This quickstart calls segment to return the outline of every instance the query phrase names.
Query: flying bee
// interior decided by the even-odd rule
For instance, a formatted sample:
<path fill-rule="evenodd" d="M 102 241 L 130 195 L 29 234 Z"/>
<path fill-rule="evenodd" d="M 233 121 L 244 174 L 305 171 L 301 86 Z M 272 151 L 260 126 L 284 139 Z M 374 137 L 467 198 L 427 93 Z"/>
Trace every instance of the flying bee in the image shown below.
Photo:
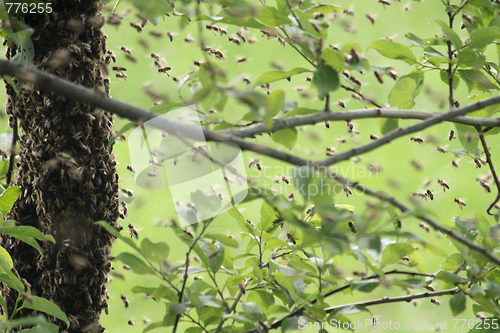
<path fill-rule="evenodd" d="M 371 134 L 370 137 L 371 140 L 376 140 L 380 138 L 377 136 L 377 135 Z"/>
<path fill-rule="evenodd" d="M 237 58 L 237 63 L 241 63 L 247 61 L 247 57 L 241 57 Z"/>
<path fill-rule="evenodd" d="M 384 5 L 390 5 L 391 3 L 387 0 L 378 0 L 378 2 Z"/>
<path fill-rule="evenodd" d="M 287 184 L 288 186 L 290 183 L 290 182 L 288 178 L 289 177 L 283 176 L 281 178 L 282 182 Z"/>
<path fill-rule="evenodd" d="M 453 167 L 458 168 L 459 168 L 459 165 L 458 160 L 453 160 L 451 163 Z"/>
<path fill-rule="evenodd" d="M 330 121 L 326 120 L 328 121 L 324 121 L 325 126 L 328 130 L 331 126 Z"/>
<path fill-rule="evenodd" d="M 306 214 L 313 215 L 314 211 L 315 204 L 314 206 L 314 204 L 312 205 L 308 208 L 307 207 Z"/>
<path fill-rule="evenodd" d="M 240 45 L 241 43 L 239 39 L 235 37 L 232 36 L 228 38 L 228 41 L 237 44 L 235 45 Z"/>
<path fill-rule="evenodd" d="M 142 32 L 142 28 L 140 24 L 134 22 L 130 22 L 130 26 L 136 29 L 138 33 Z"/>
<path fill-rule="evenodd" d="M 174 38 L 174 34 L 170 31 L 166 31 L 166 35 L 167 35 L 170 41 L 171 42 L 172 42 Z"/>
<path fill-rule="evenodd" d="M 127 77 L 127 75 L 126 74 L 122 72 L 119 72 L 115 74 L 116 77 L 122 79 L 126 79 Z"/>
<path fill-rule="evenodd" d="M 482 166 L 482 165 L 481 161 L 477 158 L 475 158 L 474 161 L 475 164 L 477 169 L 481 168 Z"/>
<path fill-rule="evenodd" d="M 398 76 L 396 71 L 392 69 L 388 71 L 389 75 L 389 76 L 395 80 L 397 80 Z"/>
<path fill-rule="evenodd" d="M 400 260 L 406 261 L 410 261 L 411 260 L 409 256 L 405 256 Z"/>
<path fill-rule="evenodd" d="M 412 196 L 417 197 L 419 197 L 423 199 L 427 198 L 427 193 L 425 192 L 414 192 L 413 191 Z"/>
<path fill-rule="evenodd" d="M 445 148 L 441 146 L 436 146 L 436 150 L 438 150 L 440 152 L 445 153 L 447 152 L 446 148 Z"/>
<path fill-rule="evenodd" d="M 203 280 L 203 277 L 199 276 L 195 276 L 193 279 L 196 281 L 197 280 Z"/>
<path fill-rule="evenodd" d="M 132 172 L 134 174 L 136 173 L 136 169 L 131 165 L 127 165 L 126 167 L 128 171 Z"/>
<path fill-rule="evenodd" d="M 262 36 L 266 36 L 267 38 L 274 37 L 275 35 L 275 34 L 267 30 L 260 29 L 259 31 L 262 33 Z"/>
<path fill-rule="evenodd" d="M 345 109 L 346 107 L 346 105 L 344 101 L 340 100 L 338 100 L 337 103 L 341 108 Z"/>
<path fill-rule="evenodd" d="M 384 83 L 383 79 L 381 75 L 378 71 L 374 71 L 374 74 L 377 79 L 379 83 L 383 84 Z"/>
<path fill-rule="evenodd" d="M 434 298 L 430 298 L 430 302 L 438 306 L 442 305 L 440 304 L 442 303 L 438 300 Z"/>
<path fill-rule="evenodd" d="M 415 166 L 415 169 L 419 170 L 423 169 L 422 168 L 421 164 L 417 161 L 416 160 L 412 160 L 411 163 L 414 168 Z"/>
<path fill-rule="evenodd" d="M 339 144 L 343 144 L 346 143 L 346 139 L 344 138 L 337 138 L 336 140 Z"/>
<path fill-rule="evenodd" d="M 397 220 L 395 224 L 395 227 L 397 230 L 402 228 L 402 220 Z"/>
<path fill-rule="evenodd" d="M 424 142 L 424 140 L 420 137 L 416 136 L 412 136 L 411 138 L 410 136 L 410 140 L 416 142 L 420 144 Z"/>
<path fill-rule="evenodd" d="M 353 221 L 349 221 L 348 224 L 349 227 L 353 233 L 357 233 L 357 230 Z"/>
<path fill-rule="evenodd" d="M 257 38 L 253 37 L 252 37 L 248 39 L 248 43 L 253 44 L 257 43 L 258 42 Z"/>
<path fill-rule="evenodd" d="M 223 193 L 218 193 L 217 195 L 220 200 L 222 201 L 224 198 L 222 194 Z"/>
<path fill-rule="evenodd" d="M 247 77 L 243 77 L 243 82 L 245 82 L 247 84 L 251 84 L 251 80 Z"/>
<path fill-rule="evenodd" d="M 122 51 L 126 54 L 131 55 L 131 53 L 130 49 L 126 48 L 125 46 L 121 46 L 120 49 Z"/>
<path fill-rule="evenodd" d="M 365 277 L 366 275 L 366 273 L 365 272 L 357 271 L 353 271 L 353 275 L 361 277 Z"/>
<path fill-rule="evenodd" d="M 294 237 L 293 238 L 293 234 L 289 233 L 286 234 L 288 235 L 286 235 L 290 243 L 294 244 L 295 246 L 296 242 L 296 241 Z"/>
<path fill-rule="evenodd" d="M 127 71 L 127 68 L 119 66 L 114 66 L 113 65 L 112 70 L 117 71 L 121 71 L 119 72 L 123 71 Z"/>
<path fill-rule="evenodd" d="M 126 215 L 127 215 L 128 211 L 128 207 L 126 202 L 125 201 L 121 201 L 120 203 L 123 209 L 123 214 Z"/>
<path fill-rule="evenodd" d="M 180 78 L 178 77 L 172 77 L 172 80 L 175 82 L 179 82 L 180 80 Z"/>
<path fill-rule="evenodd" d="M 291 193 L 289 194 L 287 199 L 290 201 L 295 201 L 295 194 L 293 193 Z"/>
<path fill-rule="evenodd" d="M 442 186 L 444 192 L 446 192 L 447 188 L 449 191 L 450 187 L 445 181 L 441 179 L 437 179 L 438 184 Z"/>
<path fill-rule="evenodd" d="M 279 36 L 277 38 L 278 43 L 283 47 L 287 46 L 286 45 L 286 43 L 285 39 Z"/>
<path fill-rule="evenodd" d="M 372 164 L 371 163 L 368 167 L 368 170 L 371 172 L 377 173 L 381 171 L 382 171 L 382 167 L 378 165 Z"/>
<path fill-rule="evenodd" d="M 127 296 L 121 295 L 121 299 L 123 302 L 125 306 L 125 308 L 128 308 L 129 306 L 129 302 L 127 298 L 125 297 Z"/>
<path fill-rule="evenodd" d="M 465 13 L 463 13 L 462 16 L 463 20 L 465 21 L 467 25 L 471 25 L 473 24 L 473 20 L 471 16 Z"/>
<path fill-rule="evenodd" d="M 160 57 L 159 55 L 155 53 L 152 53 L 150 54 L 151 58 L 152 58 L 158 61 L 160 61 Z"/>
<path fill-rule="evenodd" d="M 188 36 L 184 38 L 184 42 L 189 43 L 194 42 L 195 40 L 193 37 L 189 36 Z"/>
<path fill-rule="evenodd" d="M 159 68 L 158 69 L 158 73 L 163 73 L 167 74 L 170 78 L 170 74 L 167 72 L 172 69 L 170 68 L 172 67 L 167 66 Z"/>
<path fill-rule="evenodd" d="M 161 68 L 163 67 L 160 61 L 159 60 L 155 60 L 154 63 L 154 64 L 157 68 Z"/>
<path fill-rule="evenodd" d="M 490 193 L 491 191 L 491 189 L 488 183 L 484 180 L 479 180 L 479 184 L 486 190 L 486 192 Z"/>
<path fill-rule="evenodd" d="M 251 169 L 254 165 L 255 165 L 260 172 L 262 169 L 262 165 L 259 159 L 257 158 L 253 159 L 252 159 L 248 167 Z"/>
<path fill-rule="evenodd" d="M 227 30 L 223 28 L 219 28 L 219 32 L 222 37 L 223 33 L 225 35 L 227 35 Z"/>
<path fill-rule="evenodd" d="M 424 288 L 432 292 L 436 291 L 435 290 L 435 288 L 431 285 L 426 285 L 428 286 L 424 286 Z"/>
<path fill-rule="evenodd" d="M 127 325 L 134 326 L 135 324 L 135 322 L 134 321 L 130 319 L 130 321 L 129 319 L 127 323 L 129 324 Z"/>
<path fill-rule="evenodd" d="M 347 15 L 354 16 L 354 11 L 350 9 L 347 8 L 343 10 L 343 13 Z"/>
<path fill-rule="evenodd" d="M 194 235 L 192 231 L 190 229 L 186 228 L 184 228 L 183 231 L 185 234 L 189 236 L 193 239 L 194 239 Z"/>
<path fill-rule="evenodd" d="M 348 121 L 347 119 L 346 124 L 348 128 L 348 132 L 351 133 L 353 132 L 354 127 L 353 123 L 349 120 Z"/>
<path fill-rule="evenodd" d="M 432 200 L 434 200 L 434 195 L 432 190 L 428 189 L 426 191 L 427 196 Z"/>
<path fill-rule="evenodd" d="M 375 19 L 374 15 L 368 13 L 367 12 L 366 17 L 373 25 L 375 23 Z"/>
<path fill-rule="evenodd" d="M 247 219 L 246 218 L 246 222 L 253 227 L 257 227 L 255 225 L 251 220 Z"/>
<path fill-rule="evenodd" d="M 194 204 L 195 203 L 188 202 L 186 205 L 188 208 L 195 212 L 197 212 L 196 208 Z"/>
<path fill-rule="evenodd" d="M 352 190 L 347 186 L 344 186 L 343 189 L 346 194 L 347 197 L 354 195 L 353 194 Z"/>
<path fill-rule="evenodd" d="M 454 130 L 450 130 L 448 137 L 448 138 L 451 142 L 452 140 L 457 138 L 455 136 L 455 132 Z"/>
<path fill-rule="evenodd" d="M 210 30 L 215 33 L 215 32 L 219 32 L 220 30 L 217 26 L 209 24 L 206 24 L 206 29 Z"/>
<path fill-rule="evenodd" d="M 215 54 L 215 57 L 219 59 L 226 59 L 225 55 L 219 50 L 215 50 L 211 53 Z"/>
<path fill-rule="evenodd" d="M 430 232 L 430 229 L 428 225 L 422 222 L 420 224 L 419 222 L 419 227 L 423 229 L 427 232 Z"/>
<path fill-rule="evenodd" d="M 204 63 L 201 61 L 195 61 L 192 63 L 198 67 L 199 67 Z"/>
<path fill-rule="evenodd" d="M 453 201 L 457 203 L 459 207 L 459 208 L 463 210 L 463 207 L 466 206 L 466 203 L 462 200 L 458 198 L 454 198 L 454 200 Z"/>
<path fill-rule="evenodd" d="M 131 238 L 136 237 L 134 238 L 139 239 L 139 234 L 137 230 L 132 224 L 128 224 L 129 231 Z"/>
<path fill-rule="evenodd" d="M 236 34 L 241 40 L 243 43 L 247 41 L 245 35 L 246 34 L 245 30 L 241 29 L 237 31 Z"/>

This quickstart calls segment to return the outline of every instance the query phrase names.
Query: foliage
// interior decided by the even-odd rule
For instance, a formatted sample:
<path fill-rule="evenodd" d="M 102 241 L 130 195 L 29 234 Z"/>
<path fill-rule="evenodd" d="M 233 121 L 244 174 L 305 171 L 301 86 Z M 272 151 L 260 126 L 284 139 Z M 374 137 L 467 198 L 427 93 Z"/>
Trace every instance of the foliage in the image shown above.
<path fill-rule="evenodd" d="M 363 187 L 358 179 L 351 181 L 334 172 L 316 167 L 333 165 L 328 158 L 338 158 L 337 163 L 366 152 L 379 150 L 384 144 L 403 135 L 412 135 L 410 145 L 432 142 L 432 137 L 421 138 L 415 133 L 437 124 L 425 119 L 422 127 L 403 127 L 402 122 L 416 105 L 423 92 L 430 96 L 435 86 L 444 85 L 447 90 L 447 109 L 469 115 L 468 123 L 459 123 L 457 117 L 441 118 L 454 124 L 446 140 L 460 142 L 461 149 L 436 146 L 438 152 L 454 154 L 456 166 L 461 159 L 472 161 L 477 168 L 490 168 L 490 174 L 477 179 L 480 186 L 489 192 L 499 193 L 499 181 L 494 169 L 496 153 L 487 143 L 497 140 L 498 127 L 487 125 L 499 109 L 497 102 L 484 106 L 500 87 L 500 20 L 497 14 L 500 7 L 495 1 L 463 0 L 457 4 L 442 0 L 443 13 L 430 22 L 442 32 L 441 36 L 423 35 L 419 31 L 403 32 L 406 41 L 398 42 L 388 38 L 376 39 L 364 46 L 354 41 L 328 45 L 337 20 L 352 30 L 347 20 L 353 9 L 309 1 L 279 0 L 259 5 L 243 0 L 185 1 L 132 1 L 133 7 L 157 27 L 163 19 L 179 18 L 181 29 L 187 28 L 196 37 L 184 39 L 203 51 L 203 60 L 176 79 L 178 97 L 173 101 L 148 93 L 160 101 L 150 109 L 156 113 L 168 112 L 181 105 L 195 104 L 206 129 L 243 137 L 270 133 L 272 138 L 258 137 L 259 146 L 246 146 L 250 150 L 295 165 L 293 171 L 276 174 L 272 189 L 250 185 L 251 192 L 242 204 L 254 211 L 231 207 L 227 213 L 183 228 L 177 218 L 165 223 L 170 238 L 168 242 L 154 241 L 152 236 L 139 238 L 134 227 L 130 225 L 131 239 L 103 222 L 96 222 L 117 238 L 121 250 L 114 260 L 150 283 L 128 286 L 131 293 L 150 297 L 163 318 L 147 324 L 143 332 L 164 327 L 191 332 L 264 332 L 280 328 L 283 332 L 297 330 L 304 322 L 324 322 L 351 323 L 360 312 L 376 318 L 372 305 L 430 299 L 429 308 L 440 304 L 439 298 L 448 294 L 451 315 L 475 314 L 479 320 L 466 324 L 471 333 L 483 327 L 492 332 L 500 316 L 498 303 L 500 286 L 498 248 L 500 241 L 500 214 L 492 212 L 500 196 L 475 208 L 474 217 L 455 215 L 452 221 L 432 220 L 440 213 L 425 205 L 450 189 L 446 179 L 427 183 L 411 199 L 411 209 L 393 197 Z M 257 79 L 252 84 L 246 75 L 233 75 L 228 68 L 232 60 L 220 50 L 205 43 L 211 33 L 237 46 L 251 42 L 247 35 L 257 33 L 299 54 L 302 62 L 287 71 L 283 68 L 262 73 L 260 67 L 252 68 Z M 328 130 L 334 120 L 346 121 L 348 133 L 354 142 L 353 149 L 334 156 L 346 139 L 340 138 L 338 146 L 326 148 L 327 159 L 318 164 L 310 164 L 301 142 L 306 140 L 298 129 L 299 125 L 324 124 Z M 378 123 L 379 135 L 370 134 L 371 142 L 361 145 L 350 115 L 335 119 L 333 96 L 346 92 L 365 107 L 375 109 L 400 109 L 399 117 L 380 117 Z M 201 195 L 191 192 L 191 206 L 183 205 L 183 211 L 195 216 L 199 208 L 226 202 L 213 189 Z M 303 106 L 281 84 L 305 77 L 309 87 L 300 89 L 304 98 L 316 97 L 325 107 Z M 5 226 L 4 233 L 15 236 L 33 246 L 48 238 L 31 230 Z M 12 260 L 0 260 L 5 283 L 19 291 L 20 297 L 29 292 L 11 270 Z M 384 98 L 371 98 L 370 86 L 365 84 L 367 73 L 373 73 L 378 82 L 394 80 Z M 347 203 L 356 189 L 381 201 L 361 206 Z M 61 319 L 63 315 L 40 298 L 25 307 L 33 306 Z M 236 222 L 238 235 L 210 229 L 219 219 L 226 225 Z M 365 268 L 347 274 L 341 268 L 350 260 Z M 113 141 L 137 126 L 133 121 L 123 124 Z M 361 302 L 350 304 L 341 300 L 348 294 L 363 294 Z M 394 296 L 378 298 L 373 297 L 380 288 L 391 288 Z M 429 229 L 435 229 L 444 239 L 430 241 Z M 261 160 L 251 160 L 248 171 L 262 168 Z M 461 208 L 472 206 L 459 198 L 451 198 Z M 467 99 L 458 92 L 467 94 L 472 109 L 459 107 Z M 316 191 L 324 186 L 330 189 L 341 188 L 340 193 Z M 430 271 L 431 261 L 439 260 L 440 270 Z M 224 35 L 225 27 L 237 29 L 234 36 Z M 382 169 L 373 163 L 367 170 L 376 174 Z M 236 59 L 237 65 L 249 61 L 246 55 Z M 0 202 L 0 211 L 7 212 L 9 203 Z M 422 228 L 402 228 L 403 222 Z M 339 99 L 336 106 L 344 109 L 345 101 Z M 420 162 L 414 161 L 415 169 L 421 170 Z M 256 132 L 244 135 L 247 128 Z M 127 297 L 122 298 L 128 308 Z"/>

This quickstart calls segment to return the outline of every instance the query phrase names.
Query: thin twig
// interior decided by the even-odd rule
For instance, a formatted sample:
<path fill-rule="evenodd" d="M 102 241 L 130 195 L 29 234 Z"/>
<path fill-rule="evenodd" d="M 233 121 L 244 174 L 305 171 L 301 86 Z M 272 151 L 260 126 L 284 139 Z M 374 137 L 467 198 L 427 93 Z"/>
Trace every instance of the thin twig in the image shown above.
<path fill-rule="evenodd" d="M 230 314 L 231 313 L 235 310 L 238 303 L 241 298 L 245 293 L 245 290 L 248 285 L 252 280 L 252 278 L 248 278 L 245 282 L 242 289 L 241 287 L 233 303 L 230 308 L 226 309 L 226 314 Z M 226 318 L 222 318 L 218 325 L 214 331 L 213 333 L 217 333 L 221 330 L 223 325 L 226 320 Z"/>
<path fill-rule="evenodd" d="M 480 140 L 485 153 L 486 159 L 493 177 L 495 183 L 497 188 L 497 195 L 495 199 L 490 205 L 486 211 L 489 215 L 494 215 L 491 211 L 491 210 L 500 199 L 500 182 L 495 170 L 493 163 L 491 159 L 491 155 L 484 136 L 481 126 L 477 126 L 476 129 L 479 135 Z"/>

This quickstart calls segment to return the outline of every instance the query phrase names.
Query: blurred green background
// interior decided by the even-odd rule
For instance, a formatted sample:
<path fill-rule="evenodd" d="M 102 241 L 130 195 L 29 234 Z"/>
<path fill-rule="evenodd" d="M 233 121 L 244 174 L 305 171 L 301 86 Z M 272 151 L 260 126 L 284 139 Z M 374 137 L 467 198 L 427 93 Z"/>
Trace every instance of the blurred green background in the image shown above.
<path fill-rule="evenodd" d="M 458 158 L 449 152 L 443 155 L 434 148 L 438 145 L 458 149 L 462 148 L 458 140 L 448 141 L 447 136 L 453 124 L 445 123 L 415 135 L 436 139 L 435 143 L 417 144 L 404 137 L 363 156 L 359 163 L 348 161 L 334 166 L 338 172 L 373 189 L 383 191 L 409 205 L 412 192 L 432 188 L 436 199 L 421 202 L 434 219 L 444 225 L 452 225 L 452 216 L 459 215 L 464 219 L 473 218 L 475 211 L 484 212 L 494 197 L 494 193 L 487 193 L 477 184 L 476 177 L 486 172 L 486 168 L 476 169 L 471 158 L 461 158 L 459 170 L 451 167 L 451 161 Z M 116 65 L 126 67 L 128 78 L 124 80 L 116 79 L 110 67 L 111 93 L 112 98 L 147 109 L 151 107 L 154 99 L 144 93 L 143 86 L 152 84 L 150 90 L 167 97 L 171 102 L 190 95 L 189 88 L 185 86 L 178 92 L 176 82 L 164 74 L 158 74 L 150 55 L 153 51 L 162 57 L 164 66 L 171 66 L 170 75 L 178 77 L 198 68 L 192 62 L 204 59 L 198 43 L 198 22 L 193 22 L 182 29 L 180 17 L 168 17 L 157 26 L 148 23 L 140 34 L 128 22 L 140 22 L 132 10 L 119 27 L 109 25 L 105 27 L 108 38 L 108 46 L 117 56 Z M 341 46 L 350 40 L 360 44 L 373 65 L 391 65 L 402 76 L 413 68 L 403 62 L 390 62 L 374 51 L 365 49 L 373 40 L 389 36 L 395 41 L 408 45 L 404 35 L 410 31 L 422 38 L 442 34 L 439 26 L 429 21 L 434 18 L 448 20 L 441 1 L 411 1 L 407 3 L 392 1 L 392 5 L 384 6 L 375 0 L 327 0 L 323 3 L 333 4 L 354 10 L 355 16 L 341 15 L 331 24 L 327 43 Z M 129 222 L 139 230 L 140 237 L 168 243 L 171 249 L 170 261 L 182 263 L 187 248 L 164 227 L 165 222 L 175 217 L 172 199 L 168 191 L 143 189 L 135 185 L 133 175 L 125 169 L 130 162 L 127 141 L 118 141 L 114 149 L 119 166 L 120 186 L 135 191 L 135 199 L 129 203 L 128 217 L 120 222 L 126 229 Z M 227 37 L 236 33 L 237 27 L 220 25 L 228 31 L 228 36 L 218 36 L 203 27 L 208 22 L 202 21 L 205 45 L 221 50 L 226 56 L 226 60 L 217 60 L 228 74 L 230 82 L 245 74 L 254 82 L 259 75 L 279 65 L 288 70 L 296 67 L 313 68 L 289 46 L 282 47 L 273 39 L 268 40 L 255 29 L 250 29 L 247 38 L 256 37 L 259 43 L 236 45 L 228 42 Z M 109 285 L 109 315 L 102 314 L 102 323 L 109 332 L 141 332 L 147 320 L 160 321 L 166 312 L 163 304 L 130 292 L 133 285 L 148 286 L 157 282 L 147 276 L 139 276 L 123 269 L 120 263 L 115 263 L 115 272 L 123 274 L 124 279 L 115 277 Z M 369 134 L 379 135 L 377 119 L 353 121 L 360 134 L 351 137 L 344 122 L 333 123 L 329 130 L 322 123 L 301 129 L 293 153 L 313 159 L 324 159 L 325 146 L 338 146 L 337 138 L 345 138 L 348 142 L 337 147 L 338 153 L 370 141 Z M 437 322 L 447 321 L 447 332 L 467 332 L 468 328 L 461 328 L 463 321 L 455 328 L 447 297 L 441 297 L 441 307 L 430 304 L 428 299 L 418 300 L 416 304 L 398 303 L 372 307 L 372 314 L 382 322 L 430 322 L 433 331 Z M 325 104 L 318 100 L 305 75 L 295 75 L 290 82 L 283 80 L 271 84 L 271 89 L 285 89 L 287 101 L 296 100 L 299 106 L 321 109 Z M 425 88 L 416 100 L 415 110 L 442 112 L 447 98 L 447 87 L 439 78 L 438 73 L 428 73 L 425 78 Z M 372 72 L 356 75 L 363 83 L 363 93 L 381 103 L 387 103 L 387 97 L 394 83 L 389 77 L 384 77 L 385 84 L 378 83 Z M 405 294 L 401 289 L 380 287 L 372 293 L 338 294 L 325 301 L 332 306 L 387 296 L 396 296 Z M 427 233 L 419 227 L 416 218 L 403 219 L 403 230 L 414 232 L 421 237 L 442 247 L 449 254 L 457 252 L 441 235 L 432 231 Z M 354 205 L 359 213 L 366 217 L 370 212 L 365 203 L 376 200 L 357 193 L 349 198 L 342 194 L 335 198 L 335 203 Z M 344 90 L 339 90 L 331 95 L 333 112 L 340 109 L 335 102 L 343 99 L 349 111 L 363 109 L 364 105 Z M 215 219 L 210 228 L 212 232 L 237 234 L 239 228 L 226 213 Z M 230 99 L 223 112 L 225 120 L 236 123 L 248 111 L 246 107 Z M 363 264 L 349 256 L 342 256 L 338 267 L 349 277 L 354 270 L 365 271 Z M 258 221 L 260 217 L 260 200 L 238 207 L 247 219 Z M 266 157 L 259 158 L 275 177 L 292 168 Z M 435 256 L 422 252 L 430 273 L 436 272 L 445 258 Z M 496 165 L 500 165 L 498 137 L 487 137 Z M 248 175 L 259 179 L 261 186 L 272 186 L 272 178 L 259 175 L 257 170 L 246 169 Z M 466 85 L 462 82 L 455 93 L 461 105 L 468 105 Z M 273 142 L 268 136 L 258 136 L 256 142 L 287 151 L 285 147 Z M 475 319 L 471 310 L 472 302 L 467 300 L 467 310 L 455 319 Z M 451 190 L 444 193 L 436 181 L 439 177 L 449 183 Z M 112 249 L 114 254 L 130 250 L 123 244 L 117 241 Z M 136 62 L 129 61 L 119 49 L 124 46 L 130 49 Z M 371 164 L 379 165 L 382 169 L 378 174 L 368 174 L 367 167 Z M 455 197 L 464 199 L 467 204 L 463 211 L 452 201 Z M 373 317 L 365 313 L 349 316 L 352 321 Z M 117 117 L 114 124 L 117 131 L 128 122 Z M 116 8 L 119 14 L 128 9 L 129 3 L 124 1 Z M 119 295 L 126 295 L 131 305 L 126 309 Z M 253 153 L 244 153 L 245 161 L 258 156 Z M 411 164 L 413 160 L 421 164 L 422 170 L 416 170 Z M 496 60 L 495 50 L 487 50 L 486 55 Z M 10 131 L 5 115 L 1 120 L 6 131 Z M 374 25 L 366 18 L 366 13 L 375 16 Z M 248 58 L 247 62 L 237 63 L 236 59 L 243 56 Z M 175 32 L 171 43 L 165 31 Z M 189 43 L 183 40 L 189 35 L 197 41 Z M 410 125 L 415 121 L 401 121 L 400 126 Z M 243 240 L 240 250 L 244 251 L 248 240 Z M 282 189 L 285 193 L 296 191 L 291 187 Z M 434 284 L 437 291 L 443 286 L 440 281 Z M 386 269 L 405 269 L 400 264 Z M 132 328 L 126 322 L 131 319 L 136 323 Z M 465 39 L 466 31 L 459 31 L 459 35 Z M 373 328 L 369 327 L 359 332 L 371 332 Z M 237 86 L 243 90 L 246 84 L 242 82 Z M 406 332 L 421 332 L 426 330 L 414 329 Z M 103 15 L 108 15 L 111 7 L 104 10 Z M 424 187 L 426 180 L 431 180 L 431 185 Z M 153 36 L 150 32 L 158 32 L 160 37 Z M 418 59 L 420 50 L 413 49 Z M 303 330 L 311 333 L 318 330 Z M 275 1 L 267 1 L 270 6 Z M 381 329 L 376 331 L 393 332 Z"/>

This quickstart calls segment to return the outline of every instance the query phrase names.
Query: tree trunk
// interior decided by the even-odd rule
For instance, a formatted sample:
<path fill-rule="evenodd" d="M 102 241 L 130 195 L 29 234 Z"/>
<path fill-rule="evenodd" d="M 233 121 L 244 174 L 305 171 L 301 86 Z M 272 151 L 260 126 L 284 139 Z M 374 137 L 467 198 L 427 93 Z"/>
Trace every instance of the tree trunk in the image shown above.
<path fill-rule="evenodd" d="M 9 85 L 7 111 L 11 116 L 10 125 L 19 120 L 19 127 L 23 132 L 20 138 L 20 153 L 17 165 L 19 169 L 15 185 L 21 186 L 21 196 L 7 218 L 15 220 L 18 225 L 29 225 L 55 237 L 56 244 L 44 242 L 42 256 L 30 246 L 13 238 L 3 237 L 2 244 L 12 256 L 16 272 L 31 285 L 32 294 L 49 299 L 59 306 L 67 315 L 71 323 L 68 332 L 103 331 L 98 322 L 103 309 L 107 311 L 106 288 L 107 275 L 111 266 L 108 260 L 112 236 L 93 222 L 103 220 L 114 226 L 119 215 L 118 190 L 118 176 L 115 170 L 116 164 L 112 150 L 108 143 L 112 130 L 113 118 L 111 114 L 64 98 L 28 85 L 21 85 L 19 97 Z M 32 65 L 71 81 L 103 92 L 106 49 L 106 36 L 100 29 L 104 20 L 99 11 L 99 2 L 95 0 L 65 0 L 51 3 L 58 20 L 51 14 L 51 22 L 41 31 L 39 40 L 34 40 L 35 56 Z M 11 315 L 18 293 L 7 288 L 2 291 Z M 28 25 L 42 27 L 44 15 L 32 15 L 25 18 Z M 16 46 L 9 46 L 6 57 L 11 58 L 16 54 Z M 57 319 L 49 318 L 64 330 L 67 326 Z M 32 310 L 23 310 L 16 317 L 32 314 Z"/>

